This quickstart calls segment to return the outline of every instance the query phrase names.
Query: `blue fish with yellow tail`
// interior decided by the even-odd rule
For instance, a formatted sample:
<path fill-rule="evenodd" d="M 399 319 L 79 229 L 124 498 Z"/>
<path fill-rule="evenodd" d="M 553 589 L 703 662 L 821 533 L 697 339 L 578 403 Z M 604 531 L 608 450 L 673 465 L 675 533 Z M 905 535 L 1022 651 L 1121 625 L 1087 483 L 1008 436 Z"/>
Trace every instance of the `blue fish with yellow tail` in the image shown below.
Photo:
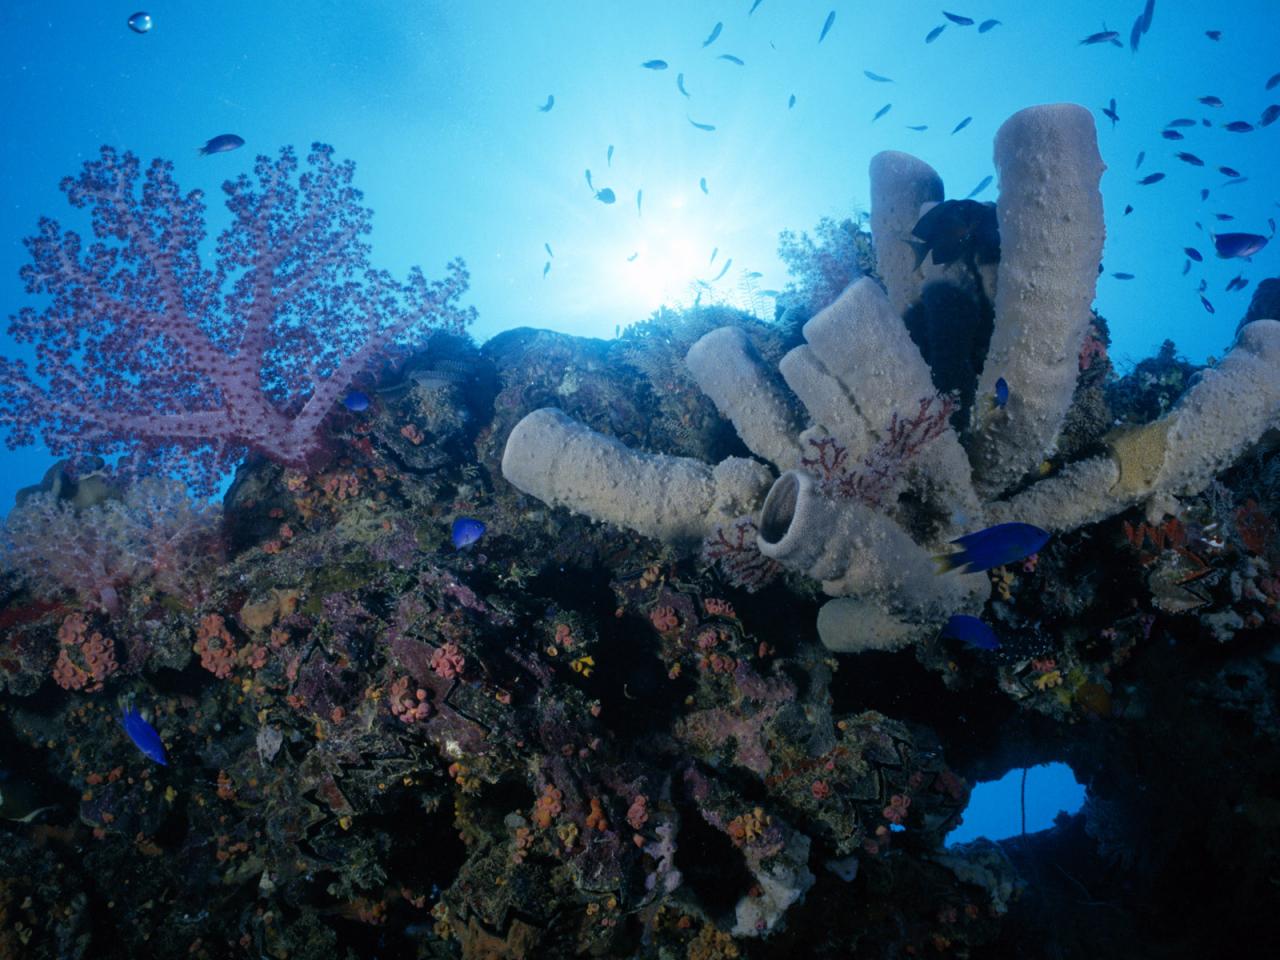
<path fill-rule="evenodd" d="M 979 618 L 967 615 L 953 615 L 940 632 L 940 637 L 959 640 L 968 645 L 979 649 L 988 650 L 998 649 L 1000 644 L 993 630 Z"/>
<path fill-rule="evenodd" d="M 938 564 L 938 572 L 943 573 L 957 569 L 964 573 L 976 573 L 1015 562 L 1038 552 L 1051 537 L 1047 531 L 1030 524 L 1014 522 L 999 524 L 956 539 L 950 542 L 960 547 L 960 551 L 935 557 Z"/>
<path fill-rule="evenodd" d="M 166 755 L 163 743 L 157 731 L 141 714 L 135 707 L 121 705 L 120 723 L 125 732 L 142 753 L 160 765 L 167 765 Z"/>

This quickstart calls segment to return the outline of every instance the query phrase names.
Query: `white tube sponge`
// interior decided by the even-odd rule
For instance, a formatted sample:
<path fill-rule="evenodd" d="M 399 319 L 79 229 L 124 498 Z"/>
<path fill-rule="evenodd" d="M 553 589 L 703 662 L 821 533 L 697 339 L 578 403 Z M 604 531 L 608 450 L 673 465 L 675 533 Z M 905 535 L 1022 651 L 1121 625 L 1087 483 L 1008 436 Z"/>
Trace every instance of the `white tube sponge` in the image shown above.
<path fill-rule="evenodd" d="M 1099 181 L 1104 169 L 1090 112 L 1075 104 L 1051 104 L 1021 110 L 1002 124 L 995 141 L 995 162 L 1001 183 L 997 207 L 1001 246 L 993 332 L 977 395 L 993 396 L 996 380 L 1003 377 L 1011 388 L 1010 400 L 999 417 L 979 425 L 973 456 L 978 491 L 988 498 L 1000 492 L 1036 466 L 1052 450 L 1073 396 L 1078 370 L 1078 354 L 1088 328 L 1105 231 Z"/>
<path fill-rule="evenodd" d="M 774 477 L 765 465 L 745 458 L 728 458 L 713 468 L 700 460 L 635 452 L 617 440 L 591 430 L 555 408 L 542 408 L 527 415 L 512 429 L 503 454 L 502 471 L 505 478 L 523 492 L 543 501 L 671 543 L 685 543 L 702 539 L 717 528 L 755 510 Z"/>
<path fill-rule="evenodd" d="M 738 327 L 721 327 L 706 334 L 693 344 L 685 358 L 686 365 L 702 392 L 710 398 L 722 415 L 731 421 L 737 433 L 749 450 L 771 462 L 781 471 L 797 466 L 802 453 L 794 438 L 797 432 L 785 398 L 756 356 L 744 332 Z"/>
<path fill-rule="evenodd" d="M 874 155 L 870 165 L 871 225 L 878 273 L 885 285 L 892 310 L 899 317 L 905 315 L 907 308 L 919 298 L 924 279 L 915 267 L 917 256 L 911 244 L 912 230 L 918 221 L 922 203 L 942 201 L 944 194 L 943 181 L 930 165 L 910 154 L 894 151 L 885 151 Z"/>

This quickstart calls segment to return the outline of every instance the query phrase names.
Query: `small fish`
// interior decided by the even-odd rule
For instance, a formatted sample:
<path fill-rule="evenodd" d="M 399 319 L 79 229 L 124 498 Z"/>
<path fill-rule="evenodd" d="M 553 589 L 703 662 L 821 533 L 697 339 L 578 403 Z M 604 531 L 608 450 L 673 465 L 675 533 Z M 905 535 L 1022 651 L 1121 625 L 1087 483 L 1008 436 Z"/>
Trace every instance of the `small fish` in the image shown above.
<path fill-rule="evenodd" d="M 607 149 L 606 160 L 607 167 L 611 167 L 611 161 L 614 151 L 614 145 L 610 144 Z"/>
<path fill-rule="evenodd" d="M 680 72 L 677 76 L 677 87 L 680 93 L 688 99 L 690 95 L 684 85 L 684 74 Z"/>
<path fill-rule="evenodd" d="M 1262 128 L 1270 125 L 1280 118 L 1280 104 L 1271 104 L 1266 107 L 1260 117 L 1258 124 Z"/>
<path fill-rule="evenodd" d="M 739 66 L 744 66 L 744 61 L 738 57 L 731 54 L 721 54 L 717 59 L 724 60 Z"/>
<path fill-rule="evenodd" d="M 1217 256 L 1222 259 L 1241 258 L 1249 258 L 1261 251 L 1268 243 L 1270 238 L 1261 235 L 1237 232 L 1233 233 L 1211 234 Z"/>
<path fill-rule="evenodd" d="M 965 199 L 971 199 L 981 193 L 992 183 L 994 179 L 992 175 L 988 175 L 981 180 L 970 192 Z"/>
<path fill-rule="evenodd" d="M 236 134 L 222 134 L 211 139 L 197 151 L 199 155 L 204 156 L 232 151 L 244 145 L 246 140 Z"/>
<path fill-rule="evenodd" d="M 716 282 L 723 278 L 730 268 L 733 261 L 730 257 L 725 263 L 720 272 L 713 278 L 712 283 Z"/>
<path fill-rule="evenodd" d="M 836 13 L 833 9 L 827 16 L 819 36 L 818 42 L 819 44 L 824 40 L 834 23 L 836 17 Z"/>
<path fill-rule="evenodd" d="M 1245 176 L 1240 176 L 1227 181 L 1222 184 L 1224 187 L 1238 184 L 1246 182 L 1249 178 Z"/>
<path fill-rule="evenodd" d="M 1208 284 L 1207 279 L 1201 278 L 1198 289 L 1198 293 L 1203 293 L 1207 290 Z"/>
<path fill-rule="evenodd" d="M 717 22 L 709 35 L 702 45 L 703 49 L 709 46 L 719 37 L 722 31 L 723 27 L 723 22 Z"/>
<path fill-rule="evenodd" d="M 1137 156 L 1135 165 L 1135 169 L 1140 168 L 1145 158 L 1145 151 L 1140 151 Z"/>
<path fill-rule="evenodd" d="M 889 103 L 876 112 L 873 118 L 873 122 L 879 119 L 889 112 L 893 104 Z"/>
<path fill-rule="evenodd" d="M 1119 280 L 1131 280 L 1135 278 L 1135 274 L 1124 272 L 1113 272 L 1112 277 Z"/>
<path fill-rule="evenodd" d="M 544 268 L 542 274 L 543 280 L 547 277 L 551 268 L 551 263 L 552 262 L 548 261 L 544 264 Z"/>
<path fill-rule="evenodd" d="M 718 254 L 718 247 L 714 248 L 713 247 L 713 251 L 709 260 L 709 265 L 714 262 Z"/>
<path fill-rule="evenodd" d="M 637 252 L 633 252 L 633 254 L 626 258 L 628 262 L 633 262 L 637 259 L 638 255 L 638 250 Z"/>
<path fill-rule="evenodd" d="M 539 112 L 549 112 L 554 106 L 555 100 L 554 95 L 549 94 L 545 104 L 537 108 Z"/>
<path fill-rule="evenodd" d="M 1197 98 L 1198 102 L 1204 105 L 1214 108 L 1219 108 L 1224 105 L 1224 101 L 1220 98 L 1214 95 L 1207 95 Z"/>
<path fill-rule="evenodd" d="M 1130 38 L 1130 45 L 1131 51 L 1136 53 L 1139 49 L 1140 39 L 1143 33 L 1142 29 L 1143 19 L 1141 14 L 1135 21 L 1131 29 Z"/>
<path fill-rule="evenodd" d="M 1225 166 L 1219 166 L 1218 171 L 1228 178 L 1236 178 L 1241 176 L 1241 174 L 1233 168 Z"/>
<path fill-rule="evenodd" d="M 1176 152 L 1175 157 L 1185 162 L 1194 166 L 1204 166 L 1204 161 L 1196 155 L 1186 152 Z"/>
<path fill-rule="evenodd" d="M 487 528 L 485 524 L 480 520 L 464 516 L 458 516 L 453 523 L 451 530 L 451 541 L 456 550 L 462 550 L 478 542 L 485 533 Z"/>
<path fill-rule="evenodd" d="M 974 573 L 1015 562 L 1038 552 L 1050 538 L 1050 533 L 1031 524 L 1015 523 L 999 524 L 956 539 L 950 542 L 961 547 L 959 551 L 935 557 L 939 565 L 939 573 L 955 570 L 965 573 Z"/>
<path fill-rule="evenodd" d="M 1148 185 L 1156 183 L 1164 179 L 1166 174 L 1159 172 L 1148 175 L 1138 181 L 1138 185 Z"/>
<path fill-rule="evenodd" d="M 1184 247 L 1184 252 L 1188 258 L 1196 262 L 1203 262 L 1203 256 L 1199 251 L 1192 247 Z"/>
<path fill-rule="evenodd" d="M 966 16 L 954 14 L 946 11 L 942 11 L 944 17 L 956 24 L 962 26 L 969 26 L 975 23 L 974 19 Z"/>
<path fill-rule="evenodd" d="M 996 19 L 988 19 L 979 24 L 978 31 L 981 34 L 986 33 L 997 26 L 1002 25 L 1002 22 Z"/>
<path fill-rule="evenodd" d="M 908 125 L 907 129 L 918 132 L 924 131 L 928 129 L 928 125 Z"/>
<path fill-rule="evenodd" d="M 1177 130 L 1171 129 L 1165 129 L 1161 134 L 1164 139 L 1172 141 L 1180 141 L 1185 139 L 1184 135 Z"/>
<path fill-rule="evenodd" d="M 1200 300 L 1203 306 L 1208 313 L 1212 314 L 1216 313 L 1215 309 L 1210 301 L 1202 294 L 1200 296 Z"/>
<path fill-rule="evenodd" d="M 706 177 L 701 177 L 699 183 L 700 188 L 704 195 L 709 194 L 709 192 Z"/>
<path fill-rule="evenodd" d="M 353 412 L 362 412 L 368 409 L 370 403 L 368 395 L 362 391 L 356 390 L 352 390 L 347 393 L 343 399 L 343 403 L 346 408 Z"/>
<path fill-rule="evenodd" d="M 595 193 L 595 198 L 599 201 L 605 204 L 613 204 L 616 200 L 616 196 L 614 192 L 611 188 L 603 188 Z"/>
<path fill-rule="evenodd" d="M 1229 281 L 1225 289 L 1227 293 L 1237 290 L 1242 290 L 1248 285 L 1249 281 L 1245 279 L 1242 275 L 1238 275 Z"/>
<path fill-rule="evenodd" d="M 869 70 L 864 70 L 864 76 L 873 81 L 878 82 L 894 82 L 891 78 L 875 73 Z"/>
<path fill-rule="evenodd" d="M 1184 266 L 1182 270 L 1182 275 L 1185 276 L 1189 273 L 1191 266 L 1191 262 L 1189 258 L 1184 261 Z"/>
<path fill-rule="evenodd" d="M 1154 11 L 1155 0 L 1146 0 L 1146 2 L 1142 16 L 1142 33 L 1147 33 L 1150 29 Z"/>
<path fill-rule="evenodd" d="M 754 13 L 756 9 L 760 6 L 763 0 L 754 0 L 748 14 L 749 16 Z"/>
<path fill-rule="evenodd" d="M 688 118 L 690 123 L 697 129 L 705 131 L 712 131 L 717 130 L 715 126 L 710 124 L 702 123 L 694 121 L 690 118 Z"/>
<path fill-rule="evenodd" d="M 790 94 L 788 102 L 788 109 L 792 109 L 796 103 L 796 97 L 794 94 Z"/>
<path fill-rule="evenodd" d="M 997 408 L 1002 408 L 1006 406 L 1009 398 L 1009 389 L 1007 381 L 1002 377 L 997 379 L 994 388 L 994 403 Z"/>
<path fill-rule="evenodd" d="M 585 176 L 587 184 L 590 190 L 594 193 L 595 189 L 593 184 L 591 171 L 588 168 L 585 172 Z"/>
<path fill-rule="evenodd" d="M 1242 133 L 1252 132 L 1255 129 L 1254 125 L 1246 121 L 1237 120 L 1224 125 L 1224 129 L 1231 132 Z"/>
<path fill-rule="evenodd" d="M 651 70 L 665 70 L 669 67 L 666 61 L 659 59 L 652 59 L 642 63 L 640 67 Z"/>
<path fill-rule="evenodd" d="M 972 116 L 967 116 L 956 125 L 951 132 L 952 136 L 957 133 L 969 125 L 973 120 Z"/>
<path fill-rule="evenodd" d="M 751 271 L 745 274 L 745 279 L 759 279 L 764 275 L 758 271 Z"/>
<path fill-rule="evenodd" d="M 773 289 L 765 289 L 758 292 L 763 296 L 767 296 L 775 299 L 781 295 L 780 291 Z"/>
<path fill-rule="evenodd" d="M 925 38 L 925 43 L 930 44 L 942 34 L 946 28 L 947 24 L 942 24 L 930 30 Z"/>
<path fill-rule="evenodd" d="M 1219 30 L 1206 30 L 1205 35 L 1210 39 L 1214 41 L 1220 41 L 1223 32 Z"/>
<path fill-rule="evenodd" d="M 977 649 L 994 650 L 999 648 L 1000 644 L 993 630 L 979 618 L 968 615 L 953 615 L 947 622 L 939 633 L 940 638 L 958 640 Z"/>
<path fill-rule="evenodd" d="M 1088 36 L 1080 42 L 1080 45 L 1093 45 L 1110 42 L 1119 45 L 1119 32 L 1112 30 L 1104 30 L 1104 31 L 1092 34 Z"/>
<path fill-rule="evenodd" d="M 1214 215 L 1217 220 L 1221 222 L 1232 221 L 1236 219 L 1233 215 L 1225 213 L 1215 213 Z"/>
<path fill-rule="evenodd" d="M 1265 90 L 1269 91 L 1280 85 L 1280 73 L 1277 73 L 1268 79 L 1265 85 Z"/>
<path fill-rule="evenodd" d="M 1171 128 L 1188 127 L 1193 126 L 1197 123 L 1194 119 L 1186 118 L 1178 118 L 1164 125 L 1167 127 Z"/>
<path fill-rule="evenodd" d="M 163 743 L 157 731 L 136 708 L 122 706 L 119 721 L 125 733 L 144 755 L 160 765 L 167 765 L 166 755 Z"/>
<path fill-rule="evenodd" d="M 1119 117 L 1116 108 L 1116 102 L 1115 98 L 1111 98 L 1108 107 L 1102 109 L 1102 113 L 1112 121 L 1113 129 L 1120 118 Z"/>
<path fill-rule="evenodd" d="M 1132 205 L 1127 204 L 1124 210 L 1122 215 L 1126 216 L 1133 212 L 1134 209 Z"/>
<path fill-rule="evenodd" d="M 636 197 L 636 201 L 637 213 L 638 217 L 642 216 L 642 189 L 637 191 Z"/>

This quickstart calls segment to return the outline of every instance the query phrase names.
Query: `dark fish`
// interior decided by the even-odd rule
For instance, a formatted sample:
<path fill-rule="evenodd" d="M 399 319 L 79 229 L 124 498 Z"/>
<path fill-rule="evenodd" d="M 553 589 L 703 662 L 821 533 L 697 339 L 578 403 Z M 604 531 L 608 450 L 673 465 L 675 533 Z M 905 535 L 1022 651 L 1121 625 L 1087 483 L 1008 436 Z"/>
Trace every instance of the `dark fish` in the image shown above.
<path fill-rule="evenodd" d="M 245 144 L 245 140 L 236 134 L 223 134 L 212 138 L 203 146 L 197 149 L 198 154 L 203 156 L 232 151 L 241 147 Z"/>
<path fill-rule="evenodd" d="M 1229 186 L 1247 182 L 1248 177 L 1242 176 L 1241 177 L 1237 177 L 1224 182 L 1221 186 Z"/>
<path fill-rule="evenodd" d="M 687 98 L 691 96 L 687 91 L 684 85 L 684 74 L 680 72 L 677 76 L 677 87 L 680 93 Z"/>
<path fill-rule="evenodd" d="M 1110 98 L 1109 107 L 1102 109 L 1102 113 L 1110 119 L 1114 127 L 1119 118 L 1116 108 L 1116 99 Z"/>
<path fill-rule="evenodd" d="M 958 640 L 977 649 L 994 650 L 999 648 L 1000 644 L 993 630 L 979 618 L 968 615 L 953 615 L 947 622 L 939 633 L 940 638 Z"/>
<path fill-rule="evenodd" d="M 636 198 L 637 213 L 638 217 L 642 216 L 642 189 L 637 191 Z"/>
<path fill-rule="evenodd" d="M 978 30 L 979 33 L 985 33 L 997 26 L 1002 24 L 1002 22 L 996 19 L 989 19 L 984 21 L 979 25 Z"/>
<path fill-rule="evenodd" d="M 1142 31 L 1144 34 L 1148 32 L 1150 28 L 1154 12 L 1155 0 L 1147 0 L 1142 17 Z"/>
<path fill-rule="evenodd" d="M 699 182 L 700 190 L 705 194 L 709 194 L 706 177 L 702 177 Z"/>
<path fill-rule="evenodd" d="M 1139 185 L 1148 185 L 1156 183 L 1164 179 L 1166 175 L 1164 173 L 1157 172 L 1148 175 L 1138 181 Z"/>
<path fill-rule="evenodd" d="M 1197 122 L 1193 119 L 1187 118 L 1178 118 L 1166 124 L 1166 127 L 1173 128 L 1194 126 Z"/>
<path fill-rule="evenodd" d="M 1208 284 L 1207 280 L 1202 278 L 1199 283 L 1198 292 L 1203 294 L 1207 289 Z"/>
<path fill-rule="evenodd" d="M 972 116 L 967 116 L 955 126 L 951 132 L 954 135 L 969 125 L 972 121 Z"/>
<path fill-rule="evenodd" d="M 1271 104 L 1266 107 L 1260 117 L 1258 124 L 1262 128 L 1270 125 L 1280 118 L 1280 104 Z"/>
<path fill-rule="evenodd" d="M 714 248 L 713 247 L 713 251 L 709 260 L 709 265 L 714 262 L 718 254 L 718 247 Z"/>
<path fill-rule="evenodd" d="M 713 278 L 712 282 L 716 282 L 723 278 L 730 268 L 733 261 L 730 257 L 725 263 L 720 272 Z"/>
<path fill-rule="evenodd" d="M 744 66 L 744 61 L 735 55 L 729 54 L 722 54 L 716 59 L 721 59 L 740 66 Z"/>
<path fill-rule="evenodd" d="M 611 168 L 611 161 L 614 151 L 614 145 L 610 144 L 607 149 L 606 160 L 607 166 Z"/>
<path fill-rule="evenodd" d="M 696 122 L 689 118 L 689 122 L 697 129 L 707 131 L 713 131 L 717 128 L 714 125 Z"/>
<path fill-rule="evenodd" d="M 1270 238 L 1265 236 L 1247 233 L 1223 233 L 1215 235 L 1211 234 L 1217 256 L 1222 259 L 1239 258 L 1249 258 L 1261 251 L 1268 243 Z"/>
<path fill-rule="evenodd" d="M 1231 221 L 1235 219 L 1233 215 L 1225 213 L 1214 213 L 1215 218 L 1221 222 Z"/>
<path fill-rule="evenodd" d="M 956 24 L 962 26 L 974 25 L 974 19 L 966 16 L 954 14 L 946 11 L 942 11 L 944 17 Z"/>
<path fill-rule="evenodd" d="M 1207 200 L 1210 192 L 1207 188 L 1202 188 L 1200 192 L 1201 200 L 1203 201 Z"/>
<path fill-rule="evenodd" d="M 1229 281 L 1225 289 L 1226 292 L 1232 292 L 1238 290 L 1243 290 L 1250 282 L 1241 275 L 1238 275 Z"/>
<path fill-rule="evenodd" d="M 971 199 L 985 190 L 993 181 L 993 176 L 989 175 L 981 180 L 970 192 L 965 199 Z"/>
<path fill-rule="evenodd" d="M 1223 125 L 1227 131 L 1241 133 L 1251 132 L 1255 129 L 1253 125 L 1246 121 L 1237 120 Z"/>
<path fill-rule="evenodd" d="M 864 70 L 864 75 L 869 79 L 876 82 L 893 82 L 892 78 L 880 75 L 869 70 Z"/>
<path fill-rule="evenodd" d="M 1135 167 L 1135 169 L 1139 168 L 1145 158 L 1145 151 L 1140 151 L 1137 156 Z"/>
<path fill-rule="evenodd" d="M 1224 101 L 1220 98 L 1214 95 L 1207 95 L 1198 98 L 1198 102 L 1204 105 L 1215 108 L 1219 108 L 1224 105 Z"/>
<path fill-rule="evenodd" d="M 544 242 L 544 247 L 549 257 L 554 258 L 554 255 L 552 249 L 548 243 Z"/>
<path fill-rule="evenodd" d="M 548 112 L 553 108 L 555 101 L 554 95 L 549 94 L 545 104 L 537 108 L 541 112 Z"/>
<path fill-rule="evenodd" d="M 1133 212 L 1134 208 L 1130 205 L 1126 205 L 1122 215 L 1126 216 Z"/>
<path fill-rule="evenodd" d="M 1009 398 L 1009 389 L 1007 381 L 1002 376 L 996 380 L 994 391 L 994 403 L 997 408 L 1002 408 L 1006 406 Z"/>
<path fill-rule="evenodd" d="M 1241 174 L 1233 168 L 1225 166 L 1218 167 L 1218 171 L 1229 178 L 1241 177 Z"/>
<path fill-rule="evenodd" d="M 1141 14 L 1135 21 L 1131 29 L 1130 38 L 1130 47 L 1132 52 L 1137 52 L 1142 34 L 1142 26 L 1143 20 Z"/>
<path fill-rule="evenodd" d="M 761 4 L 764 0 L 754 0 L 754 1 L 748 13 L 749 17 Z"/>
<path fill-rule="evenodd" d="M 642 68 L 653 70 L 664 70 L 668 68 L 668 65 L 666 61 L 659 59 L 647 60 L 641 64 Z"/>
<path fill-rule="evenodd" d="M 1178 141 L 1185 139 L 1184 135 L 1176 129 L 1166 129 L 1161 132 L 1162 137 L 1167 140 Z"/>
<path fill-rule="evenodd" d="M 1185 276 L 1189 273 L 1191 266 L 1191 261 L 1188 259 L 1184 261 L 1184 266 L 1182 271 L 1182 275 Z"/>
<path fill-rule="evenodd" d="M 796 102 L 796 98 L 794 94 L 790 94 L 788 102 L 788 109 L 792 109 Z"/>
<path fill-rule="evenodd" d="M 617 200 L 614 191 L 609 188 L 603 188 L 595 193 L 595 198 L 599 201 L 605 204 L 612 204 Z"/>
<path fill-rule="evenodd" d="M 712 44 L 719 36 L 723 27 L 723 22 L 717 22 L 709 35 L 702 45 L 704 48 Z"/>
<path fill-rule="evenodd" d="M 928 129 L 928 125 L 908 125 L 907 129 L 918 132 L 924 131 Z"/>
<path fill-rule="evenodd" d="M 1277 73 L 1268 79 L 1265 85 L 1265 89 L 1269 91 L 1280 85 L 1280 73 Z"/>
<path fill-rule="evenodd" d="M 1178 152 L 1174 155 L 1179 159 L 1194 166 L 1204 166 L 1204 161 L 1197 156 L 1187 152 Z"/>
<path fill-rule="evenodd" d="M 160 765 L 167 765 L 166 755 L 163 743 L 157 731 L 134 707 L 121 707 L 120 723 L 126 734 L 144 755 Z"/>
<path fill-rule="evenodd" d="M 1206 311 L 1211 314 L 1217 313 L 1209 300 L 1202 294 L 1200 296 L 1200 300 Z"/>
<path fill-rule="evenodd" d="M 1049 540 L 1050 534 L 1041 528 L 1025 523 L 1002 523 L 956 539 L 950 542 L 960 547 L 960 551 L 935 557 L 941 574 L 955 569 L 965 573 L 975 573 L 1012 563 L 1037 553 Z"/>
<path fill-rule="evenodd" d="M 478 542 L 486 531 L 486 525 L 481 521 L 470 517 L 460 516 L 453 522 L 451 530 L 451 541 L 456 550 L 462 550 Z"/>
<path fill-rule="evenodd" d="M 1196 262 L 1203 262 L 1203 257 L 1195 248 L 1189 247 L 1184 247 L 1184 253 L 1192 260 Z"/>
<path fill-rule="evenodd" d="M 836 12 L 833 10 L 828 14 L 821 30 L 818 42 L 820 43 L 823 41 L 833 25 L 836 17 Z"/>
<path fill-rule="evenodd" d="M 633 254 L 626 258 L 628 262 L 633 262 L 637 259 L 638 255 L 638 251 L 633 253 Z"/>
<path fill-rule="evenodd" d="M 1124 272 L 1113 272 L 1112 277 L 1119 280 L 1131 280 L 1135 278 L 1135 274 Z"/>
<path fill-rule="evenodd" d="M 873 118 L 873 122 L 874 122 L 884 116 L 891 108 L 893 104 L 889 103 L 876 112 Z"/>
<path fill-rule="evenodd" d="M 1206 30 L 1205 35 L 1210 39 L 1214 41 L 1220 41 L 1223 32 L 1219 30 Z"/>
<path fill-rule="evenodd" d="M 544 264 L 544 268 L 542 274 L 544 280 L 547 276 L 551 268 L 551 263 L 552 262 L 548 261 Z"/>
<path fill-rule="evenodd" d="M 1087 36 L 1079 45 L 1092 45 L 1109 42 L 1119 44 L 1119 32 L 1112 30 L 1107 30 Z"/>
<path fill-rule="evenodd" d="M 362 412 L 368 409 L 370 401 L 368 395 L 362 391 L 356 390 L 352 390 L 347 393 L 343 399 L 343 403 L 346 408 L 353 412 Z"/>
<path fill-rule="evenodd" d="M 908 241 L 917 254 L 917 269 L 931 253 L 933 263 L 940 266 L 962 260 L 975 265 L 999 262 L 999 235 L 994 204 L 965 199 L 944 201 L 931 208 L 913 227 L 912 234 L 919 241 Z"/>
<path fill-rule="evenodd" d="M 592 179 L 591 171 L 588 168 L 585 172 L 586 181 L 590 190 L 591 190 L 594 194 L 595 190 Z"/>
<path fill-rule="evenodd" d="M 930 30 L 925 39 L 926 44 L 930 44 L 940 36 L 946 28 L 947 24 L 942 24 Z"/>

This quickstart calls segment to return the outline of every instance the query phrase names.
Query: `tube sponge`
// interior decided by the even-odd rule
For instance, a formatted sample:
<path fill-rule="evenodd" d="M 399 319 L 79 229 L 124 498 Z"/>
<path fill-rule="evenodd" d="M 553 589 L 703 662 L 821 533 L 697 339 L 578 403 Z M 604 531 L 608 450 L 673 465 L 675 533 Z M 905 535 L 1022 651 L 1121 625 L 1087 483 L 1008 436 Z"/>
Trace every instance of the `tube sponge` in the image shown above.
<path fill-rule="evenodd" d="M 1053 447 L 1074 393 L 1078 372 L 1078 354 L 1088 328 L 1105 231 L 1099 182 L 1104 167 L 1098 150 L 1094 125 L 1089 111 L 1075 104 L 1053 104 L 1028 108 L 1013 115 L 999 128 L 995 144 L 995 162 L 1001 183 L 997 207 L 1001 246 L 993 332 L 977 395 L 992 396 L 997 379 L 1005 378 L 1013 394 L 999 417 L 980 424 L 973 455 L 978 490 L 984 497 L 1000 493 L 1036 466 Z"/>
<path fill-rule="evenodd" d="M 885 151 L 875 155 L 870 163 L 871 226 L 875 241 L 877 271 L 885 284 L 891 309 L 899 317 L 905 315 L 908 307 L 919 298 L 924 279 L 915 268 L 916 253 L 909 242 L 924 203 L 943 201 L 944 191 L 942 179 L 929 164 L 909 154 L 895 151 Z"/>
<path fill-rule="evenodd" d="M 771 482 L 773 474 L 762 464 L 743 458 L 729 458 L 714 467 L 694 459 L 635 452 L 617 440 L 578 424 L 557 408 L 542 408 L 527 415 L 512 429 L 503 454 L 502 471 L 505 478 L 523 492 L 543 501 L 671 543 L 698 541 L 717 528 L 753 511 Z"/>

